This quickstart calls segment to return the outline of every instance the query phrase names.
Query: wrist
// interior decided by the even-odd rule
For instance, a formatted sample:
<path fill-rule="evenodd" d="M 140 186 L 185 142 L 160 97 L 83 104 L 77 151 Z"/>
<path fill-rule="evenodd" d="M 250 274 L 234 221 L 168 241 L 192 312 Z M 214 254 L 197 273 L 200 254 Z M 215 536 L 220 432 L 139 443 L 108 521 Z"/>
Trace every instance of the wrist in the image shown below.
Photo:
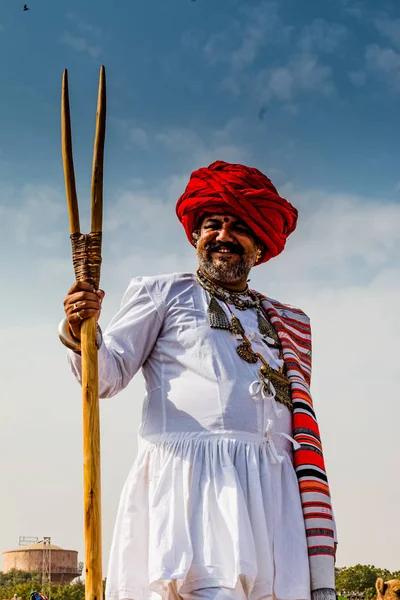
<path fill-rule="evenodd" d="M 69 325 L 67 318 L 64 318 L 60 323 L 58 329 L 58 333 L 60 341 L 68 348 L 78 353 L 81 351 L 81 343 L 80 339 L 76 338 Z M 102 332 L 100 327 L 97 323 L 97 337 L 96 344 L 98 349 L 101 347 L 103 339 L 102 336 Z"/>
<path fill-rule="evenodd" d="M 79 344 L 81 343 L 80 332 L 76 331 L 73 330 L 70 324 L 68 324 L 68 326 L 69 332 L 74 341 L 75 341 Z"/>

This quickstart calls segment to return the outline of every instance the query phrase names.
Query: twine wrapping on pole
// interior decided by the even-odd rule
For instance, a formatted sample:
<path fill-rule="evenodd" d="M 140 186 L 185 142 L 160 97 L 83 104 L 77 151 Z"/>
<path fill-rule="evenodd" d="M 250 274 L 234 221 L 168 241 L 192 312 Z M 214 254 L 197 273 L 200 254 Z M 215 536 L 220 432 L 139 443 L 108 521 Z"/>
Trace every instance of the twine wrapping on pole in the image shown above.
<path fill-rule="evenodd" d="M 101 255 L 102 243 L 102 232 L 92 232 L 88 234 L 74 233 L 70 235 L 72 247 L 72 257 L 75 276 L 77 281 L 85 281 L 92 284 L 97 290 L 100 282 L 100 275 L 102 259 Z"/>

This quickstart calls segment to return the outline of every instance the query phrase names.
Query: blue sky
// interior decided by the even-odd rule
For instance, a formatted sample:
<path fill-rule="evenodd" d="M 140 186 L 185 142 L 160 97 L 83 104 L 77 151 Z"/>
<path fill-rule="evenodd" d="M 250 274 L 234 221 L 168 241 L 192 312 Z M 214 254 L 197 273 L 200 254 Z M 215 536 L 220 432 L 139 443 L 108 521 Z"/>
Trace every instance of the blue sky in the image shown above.
<path fill-rule="evenodd" d="M 29 0 L 27 13 L 16 0 L 0 0 L 0 246 L 4 259 L 1 265 L 0 366 L 3 431 L 0 436 L 0 470 L 3 482 L 0 550 L 15 547 L 19 535 L 52 535 L 54 543 L 82 550 L 80 411 L 79 390 L 70 375 L 55 331 L 62 316 L 62 299 L 73 281 L 60 149 L 60 93 L 63 68 L 69 70 L 75 165 L 83 228 L 86 232 L 99 64 L 107 66 L 108 112 L 105 175 L 105 208 L 102 286 L 107 292 L 101 321 L 104 328 L 116 310 L 131 276 L 195 268 L 195 258 L 174 215 L 174 206 L 192 170 L 218 159 L 255 165 L 269 175 L 282 194 L 300 209 L 299 225 L 281 256 L 254 271 L 251 282 L 263 292 L 302 307 L 311 315 L 314 333 L 314 397 L 322 429 L 340 536 L 339 564 L 371 563 L 398 570 L 397 553 L 400 524 L 395 518 L 400 487 L 398 473 L 399 374 L 396 339 L 400 332 L 397 306 L 400 302 L 400 117 L 400 11 L 395 2 L 352 1 L 164 0 L 129 2 Z M 119 492 L 135 455 L 143 385 L 139 376 L 115 401 L 102 403 L 104 559 L 106 563 Z M 60 497 L 67 509 L 60 519 Z M 40 483 L 41 495 L 31 494 Z"/>
<path fill-rule="evenodd" d="M 189 0 L 104 3 L 58 3 L 34 0 L 25 14 L 16 0 L 1 0 L 0 68 L 3 80 L 0 108 L 2 174 L 5 180 L 19 178 L 21 165 L 28 181 L 41 181 L 44 163 L 47 181 L 60 182 L 59 137 L 59 82 L 63 67 L 69 67 L 78 176 L 87 177 L 90 156 L 98 64 L 106 63 L 109 89 L 109 131 L 107 143 L 107 185 L 118 185 L 129 173 L 161 176 L 170 173 L 177 159 L 152 138 L 144 152 L 144 138 L 137 134 L 136 142 L 129 136 L 133 128 L 143 129 L 149 137 L 168 128 L 192 129 L 205 136 L 239 118 L 243 127 L 233 127 L 231 135 L 238 144 L 251 140 L 252 155 L 262 167 L 283 170 L 283 180 L 288 173 L 304 186 L 311 181 L 332 190 L 345 189 L 363 194 L 392 193 L 398 183 L 399 133 L 397 106 L 400 81 L 400 29 L 394 3 L 386 2 L 376 11 L 376 3 L 310 1 L 300 6 L 296 0 L 277 3 L 263 2 Z M 266 108 L 262 122 L 258 118 L 260 108 Z M 193 166 L 180 159 L 181 169 Z"/>

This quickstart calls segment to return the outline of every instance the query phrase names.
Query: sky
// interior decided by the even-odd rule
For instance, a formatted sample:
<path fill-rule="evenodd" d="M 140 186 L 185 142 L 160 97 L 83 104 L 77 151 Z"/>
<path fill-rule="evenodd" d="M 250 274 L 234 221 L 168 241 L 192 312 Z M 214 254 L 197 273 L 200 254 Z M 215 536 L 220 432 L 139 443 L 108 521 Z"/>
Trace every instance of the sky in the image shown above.
<path fill-rule="evenodd" d="M 68 67 L 75 165 L 82 231 L 89 231 L 90 180 L 99 66 L 106 66 L 108 102 L 104 184 L 104 237 L 101 287 L 106 291 L 101 322 L 103 329 L 118 309 L 123 294 L 132 276 L 195 270 L 195 257 L 173 209 L 193 170 L 219 159 L 253 165 L 269 175 L 281 194 L 299 209 L 299 222 L 282 255 L 251 272 L 251 285 L 266 295 L 301 307 L 311 318 L 314 339 L 312 392 L 322 435 L 339 536 L 338 565 L 371 564 L 392 570 L 400 569 L 398 550 L 400 519 L 398 512 L 400 439 L 399 367 L 400 243 L 400 11 L 397 1 L 299 0 L 213 0 L 79 1 L 29 0 L 27 12 L 18 0 L 0 0 L 0 292 L 0 482 L 0 552 L 18 547 L 18 536 L 51 536 L 53 544 L 83 553 L 81 394 L 67 366 L 65 349 L 56 337 L 65 295 L 74 281 L 60 147 L 60 99 L 62 70 Z M 122 394 L 101 403 L 103 536 L 103 561 L 106 568 L 119 495 L 135 457 L 144 386 L 139 374 Z"/>

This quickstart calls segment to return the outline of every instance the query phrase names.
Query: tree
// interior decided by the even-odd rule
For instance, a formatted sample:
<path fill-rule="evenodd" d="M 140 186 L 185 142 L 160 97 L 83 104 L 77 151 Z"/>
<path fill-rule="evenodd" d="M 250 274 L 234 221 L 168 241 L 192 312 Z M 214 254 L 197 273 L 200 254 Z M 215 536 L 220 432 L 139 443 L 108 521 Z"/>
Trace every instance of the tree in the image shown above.
<path fill-rule="evenodd" d="M 336 569 L 336 585 L 338 594 L 344 595 L 347 593 L 360 593 L 364 594 L 365 600 L 370 600 L 376 595 L 375 585 L 377 578 L 381 577 L 385 580 L 396 578 L 395 573 L 392 573 L 386 569 L 381 569 L 371 565 L 362 565 L 358 564 L 352 567 L 345 567 Z"/>
<path fill-rule="evenodd" d="M 81 581 L 77 581 L 76 583 L 68 585 L 57 586 L 53 586 L 51 592 L 51 600 L 84 600 L 85 596 L 85 584 Z"/>
<path fill-rule="evenodd" d="M 15 569 L 13 569 L 5 573 L 0 572 L 0 600 L 8 598 L 9 599 L 13 597 L 15 593 L 24 600 L 29 600 L 29 596 L 32 590 L 40 589 L 41 585 L 41 575 L 37 573 L 32 573 Z"/>
<path fill-rule="evenodd" d="M 8 599 L 12 599 L 15 594 L 25 600 L 30 600 L 30 595 L 32 591 L 40 592 L 41 588 L 41 574 L 22 571 L 14 569 L 6 573 L 0 572 L 0 600 Z M 85 600 L 85 584 L 80 578 L 73 583 L 65 585 L 52 585 L 50 600 Z"/>
<path fill-rule="evenodd" d="M 31 573 L 14 569 L 6 573 L 0 572 L 0 600 L 13 598 L 15 594 L 25 600 L 30 600 L 30 595 L 32 591 L 36 591 L 40 592 L 41 588 L 41 574 L 37 573 Z M 79 581 L 71 585 L 54 585 L 51 589 L 51 596 L 50 600 L 84 600 L 85 596 L 85 587 L 83 581 Z"/>
<path fill-rule="evenodd" d="M 41 575 L 38 573 L 33 573 L 16 569 L 13 569 L 5 573 L 0 571 L 0 587 L 11 585 L 22 584 L 32 582 L 37 584 L 41 582 Z"/>

